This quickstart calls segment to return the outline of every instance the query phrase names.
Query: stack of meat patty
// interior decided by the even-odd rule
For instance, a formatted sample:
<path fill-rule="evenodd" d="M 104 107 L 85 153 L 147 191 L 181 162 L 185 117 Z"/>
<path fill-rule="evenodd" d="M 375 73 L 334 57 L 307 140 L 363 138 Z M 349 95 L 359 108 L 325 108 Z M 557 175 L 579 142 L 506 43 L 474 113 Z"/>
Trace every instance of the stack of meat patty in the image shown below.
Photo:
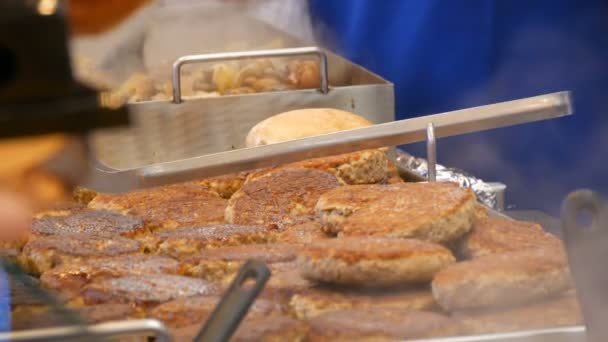
<path fill-rule="evenodd" d="M 180 341 L 193 338 L 210 314 L 237 271 L 249 259 L 263 260 L 273 274 L 238 330 L 233 340 L 329 341 L 392 340 L 498 332 L 579 324 L 581 318 L 569 276 L 567 261 L 560 241 L 535 224 L 487 216 L 471 191 L 450 183 L 403 183 L 383 150 L 368 150 L 342 155 L 316 159 L 265 169 L 122 194 L 99 194 L 79 192 L 80 203 L 37 214 L 28 241 L 13 247 L 18 261 L 43 285 L 90 322 L 148 317 L 163 321 Z M 37 327 L 47 324 L 48 309 L 40 303 L 14 302 L 15 327 Z"/>

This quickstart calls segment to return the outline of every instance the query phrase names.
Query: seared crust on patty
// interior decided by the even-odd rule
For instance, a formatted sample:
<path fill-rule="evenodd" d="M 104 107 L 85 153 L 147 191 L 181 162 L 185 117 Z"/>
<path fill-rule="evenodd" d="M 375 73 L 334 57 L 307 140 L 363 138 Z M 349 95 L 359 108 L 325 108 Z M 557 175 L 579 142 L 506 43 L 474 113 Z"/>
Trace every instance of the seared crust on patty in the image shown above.
<path fill-rule="evenodd" d="M 475 219 L 476 198 L 472 190 L 460 187 L 453 183 L 411 183 L 413 184 L 392 185 L 388 187 L 400 187 L 400 191 L 391 191 L 381 198 L 370 202 L 346 217 L 337 229 L 341 236 L 364 236 L 368 235 L 407 238 L 417 238 L 437 242 L 450 242 L 460 237 L 469 231 Z"/>
<path fill-rule="evenodd" d="M 324 231 L 329 234 L 338 234 L 340 226 L 346 218 L 358 210 L 372 202 L 376 201 L 393 193 L 399 193 L 404 191 L 409 184 L 401 185 L 356 185 L 336 188 L 326 192 L 320 196 L 318 201 L 315 207 L 316 211 L 322 222 Z"/>
<path fill-rule="evenodd" d="M 171 229 L 187 226 L 222 223 L 227 201 L 198 185 L 187 183 L 167 186 L 121 194 L 99 194 L 87 205 L 91 209 L 102 209 L 131 215 L 142 218 L 147 226 L 153 229 Z"/>
<path fill-rule="evenodd" d="M 158 319 L 162 321 L 171 328 L 179 328 L 198 323 L 200 325 L 205 322 L 208 317 L 216 307 L 221 298 L 216 296 L 197 296 L 193 297 L 180 298 L 167 302 L 156 307 L 150 311 L 148 317 Z M 278 303 L 262 298 L 257 298 L 248 311 L 247 317 L 259 315 L 265 315 L 282 312 L 282 308 Z"/>
<path fill-rule="evenodd" d="M 327 312 L 345 309 L 391 308 L 396 309 L 425 310 L 433 309 L 436 305 L 431 292 L 427 289 L 400 289 L 388 291 L 384 290 L 378 291 L 371 291 L 351 290 L 339 288 L 314 287 L 294 294 L 289 303 L 292 312 L 299 319 L 308 319 Z"/>
<path fill-rule="evenodd" d="M 12 330 L 36 329 L 65 326 L 67 321 L 47 306 L 18 306 L 11 313 Z M 103 304 L 99 305 L 74 308 L 79 317 L 91 324 L 99 323 L 109 321 L 124 320 L 134 318 L 141 318 L 141 312 L 132 306 L 124 304 Z"/>
<path fill-rule="evenodd" d="M 287 167 L 298 167 L 311 168 L 326 171 L 335 175 L 346 184 L 354 185 L 355 184 L 369 184 L 378 183 L 387 179 L 388 159 L 384 151 L 377 149 L 371 149 L 345 154 L 327 157 L 317 158 L 310 159 L 288 165 Z"/>
<path fill-rule="evenodd" d="M 457 263 L 445 268 L 436 274 L 432 283 L 433 295 L 442 308 L 449 311 L 489 307 L 497 307 L 522 304 L 556 295 L 570 288 L 571 284 L 567 261 L 563 250 L 552 248 L 543 249 L 527 250 L 484 256 L 468 261 Z"/>
<path fill-rule="evenodd" d="M 31 232 L 35 236 L 63 235 L 83 233 L 88 234 L 109 236 L 120 235 L 126 237 L 132 237 L 141 235 L 150 232 L 144 225 L 142 219 L 126 215 L 103 210 L 82 210 L 72 214 L 63 216 L 47 216 L 35 219 L 33 220 Z"/>
<path fill-rule="evenodd" d="M 251 171 L 245 171 L 237 173 L 208 178 L 192 182 L 203 187 L 223 198 L 228 199 L 237 191 L 241 188 Z"/>
<path fill-rule="evenodd" d="M 325 239 L 329 237 L 323 232 L 321 223 L 317 221 L 311 221 L 300 224 L 288 227 L 276 234 L 276 240 L 279 242 L 291 244 L 308 244 L 317 240 Z"/>
<path fill-rule="evenodd" d="M 141 244 L 137 241 L 120 237 L 111 237 L 97 236 L 86 234 L 73 234 L 71 235 L 57 235 L 40 238 L 30 241 L 24 246 L 22 254 L 19 257 L 19 262 L 27 271 L 35 274 L 39 274 L 49 270 L 63 263 L 70 263 L 85 259 L 115 256 L 122 256 L 140 253 L 142 249 Z"/>
<path fill-rule="evenodd" d="M 179 272 L 180 265 L 177 261 L 170 258 L 158 256 L 138 255 L 126 255 L 128 256 L 116 257 L 98 258 L 87 260 L 83 260 L 61 265 L 42 274 L 40 278 L 42 285 L 46 288 L 61 291 L 62 295 L 66 296 L 70 298 L 78 293 L 80 289 L 88 283 L 101 279 L 119 277 L 128 275 L 149 274 L 160 274 L 164 273 L 175 274 Z"/>
<path fill-rule="evenodd" d="M 583 324 L 583 317 L 576 296 L 572 294 L 567 294 L 555 298 L 525 306 L 500 310 L 489 310 L 470 312 L 458 312 L 451 315 L 456 319 L 460 321 L 464 334 L 470 335 L 496 333 L 501 333 L 525 330 L 531 330 L 552 328 L 564 326 L 573 326 Z"/>
<path fill-rule="evenodd" d="M 272 314 L 272 315 L 262 317 L 258 316 L 247 318 L 240 324 L 237 330 L 229 341 L 249 341 L 278 342 L 305 342 L 308 329 L 306 322 L 296 320 L 283 315 Z M 176 341 L 193 341 L 201 329 L 201 324 L 196 324 L 172 330 L 172 338 Z"/>
<path fill-rule="evenodd" d="M 340 186 L 338 179 L 332 174 L 320 170 L 298 168 L 300 169 L 282 169 L 278 171 L 268 173 L 249 181 L 238 191 L 232 196 L 226 209 L 226 220 L 231 223 L 238 224 L 253 224 L 282 227 L 312 220 L 314 213 L 314 207 L 320 195 L 327 191 Z"/>
<path fill-rule="evenodd" d="M 222 224 L 204 226 L 186 227 L 173 230 L 160 232 L 149 238 L 146 242 L 147 248 L 159 254 L 170 256 L 176 258 L 181 258 L 198 253 L 206 249 L 228 246 L 234 246 L 248 244 L 263 243 L 268 241 L 269 235 L 266 229 L 262 226 Z"/>
<path fill-rule="evenodd" d="M 529 222 L 517 221 L 505 218 L 485 217 L 476 221 L 471 232 L 464 238 L 461 250 L 461 253 L 467 258 L 474 258 L 487 255 L 534 248 L 542 248 L 546 247 L 557 248 L 561 248 L 562 244 L 558 238 L 548 233 L 544 232 L 542 227 L 537 224 Z"/>
<path fill-rule="evenodd" d="M 438 313 L 399 309 L 371 308 L 369 309 L 356 309 L 332 311 L 318 316 L 308 321 L 310 325 L 309 341 L 389 341 L 420 338 L 436 336 L 438 332 L 454 324 L 451 319 Z"/>
<path fill-rule="evenodd" d="M 182 273 L 192 276 L 199 277 L 212 281 L 221 281 L 234 275 L 247 260 L 252 259 L 260 260 L 268 264 L 288 262 L 295 260 L 297 251 L 293 246 L 282 244 L 253 244 L 251 245 L 235 246 L 204 250 L 199 253 L 188 258 L 182 263 Z"/>
<path fill-rule="evenodd" d="M 257 316 L 246 318 L 237 329 L 231 341 L 236 342 L 270 341 L 277 342 L 283 341 L 300 342 L 305 341 L 308 331 L 308 324 L 283 315 L 272 315 L 268 316 Z"/>
<path fill-rule="evenodd" d="M 83 302 L 87 305 L 105 303 L 123 303 L 132 304 L 138 306 L 148 307 L 170 301 L 182 297 L 189 297 L 205 295 L 219 295 L 221 289 L 216 285 L 207 282 L 201 279 L 175 275 L 159 274 L 153 274 L 151 275 L 135 275 L 116 278 L 103 279 L 92 283 L 84 287 L 81 293 Z"/>
<path fill-rule="evenodd" d="M 380 286 L 388 286 L 411 283 L 418 283 L 430 281 L 435 273 L 444 267 L 455 262 L 455 258 L 447 248 L 435 243 L 409 239 L 396 239 L 376 237 L 352 237 L 323 240 L 315 242 L 303 247 L 298 259 L 298 264 L 303 277 L 310 280 L 345 285 Z"/>

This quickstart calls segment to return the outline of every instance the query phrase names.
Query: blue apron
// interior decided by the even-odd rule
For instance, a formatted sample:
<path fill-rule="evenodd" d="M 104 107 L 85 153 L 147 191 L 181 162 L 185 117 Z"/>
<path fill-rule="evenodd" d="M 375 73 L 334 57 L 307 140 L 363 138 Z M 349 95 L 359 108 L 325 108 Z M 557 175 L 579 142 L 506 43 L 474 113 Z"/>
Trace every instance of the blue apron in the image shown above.
<path fill-rule="evenodd" d="M 507 201 L 519 208 L 544 210 L 554 214 L 558 212 L 561 201 L 568 192 L 578 187 L 589 187 L 608 194 L 608 57 L 608 1 L 594 0 L 510 1 L 476 0 L 459 1 L 419 0 L 309 0 L 312 20 L 318 39 L 348 58 L 372 70 L 395 83 L 397 117 L 401 119 L 563 90 L 573 90 L 576 114 L 572 117 L 438 140 L 439 162 L 467 170 L 488 181 L 500 181 L 508 184 Z M 425 154 L 423 145 L 409 145 L 406 149 L 421 156 Z"/>

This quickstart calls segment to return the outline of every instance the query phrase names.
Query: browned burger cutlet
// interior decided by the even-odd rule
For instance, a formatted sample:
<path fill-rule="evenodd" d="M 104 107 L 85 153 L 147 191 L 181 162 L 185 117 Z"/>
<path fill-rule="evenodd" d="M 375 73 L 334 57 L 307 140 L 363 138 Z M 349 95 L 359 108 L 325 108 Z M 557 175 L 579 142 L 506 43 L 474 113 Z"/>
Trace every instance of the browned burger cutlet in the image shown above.
<path fill-rule="evenodd" d="M 182 264 L 182 272 L 187 275 L 204 278 L 209 281 L 222 281 L 226 278 L 234 275 L 247 260 L 252 259 L 260 260 L 268 264 L 289 262 L 295 260 L 297 251 L 293 246 L 284 244 L 250 244 L 252 245 L 232 246 L 205 250 L 184 260 Z"/>
<path fill-rule="evenodd" d="M 87 204 L 95 198 L 98 194 L 95 190 L 90 189 L 83 187 L 78 186 L 74 190 L 72 194 L 72 197 L 75 202 L 80 204 L 86 207 Z"/>
<path fill-rule="evenodd" d="M 87 208 L 85 207 L 87 206 L 80 203 L 74 202 L 61 202 L 45 208 L 33 214 L 34 218 L 39 218 L 51 216 L 65 216 L 76 213 Z"/>
<path fill-rule="evenodd" d="M 320 195 L 327 191 L 340 186 L 338 179 L 333 175 L 327 172 L 311 169 L 301 169 L 283 169 L 265 174 L 245 183 L 242 188 L 231 197 L 225 215 L 227 221 L 234 224 L 251 224 L 271 226 L 280 228 L 312 220 L 314 215 L 314 207 Z"/>
<path fill-rule="evenodd" d="M 328 172 L 335 175 L 342 183 L 351 185 L 360 184 L 372 184 L 381 182 L 387 180 L 387 170 L 388 160 L 384 151 L 380 150 L 366 150 L 362 151 L 326 157 L 309 159 L 273 168 L 263 169 L 252 172 L 247 179 L 246 183 L 256 179 L 270 172 L 276 172 L 283 169 L 299 168 L 314 169 Z"/>
<path fill-rule="evenodd" d="M 137 255 L 128 255 L 120 257 L 108 257 L 82 260 L 61 265 L 43 273 L 40 278 L 43 287 L 60 292 L 64 298 L 69 299 L 77 295 L 82 287 L 91 282 L 107 278 L 114 278 L 128 275 L 151 274 L 178 274 L 180 269 L 179 262 L 170 258 L 159 256 Z"/>
<path fill-rule="evenodd" d="M 457 239 L 469 231 L 475 219 L 476 198 L 472 190 L 460 187 L 453 183 L 410 183 L 412 184 L 392 185 L 388 188 L 399 188 L 399 191 L 391 191 L 381 198 L 371 201 L 349 215 L 339 224 L 337 230 L 340 236 L 380 236 L 406 238 L 416 238 L 436 242 L 446 243 Z"/>
<path fill-rule="evenodd" d="M 197 185 L 188 183 L 189 184 L 178 184 L 122 194 L 98 194 L 87 206 L 93 209 L 102 209 L 141 217 L 146 225 L 152 229 L 172 229 L 180 227 L 199 225 L 223 223 L 224 211 L 227 204 L 226 200 Z"/>
<path fill-rule="evenodd" d="M 158 274 L 152 274 L 150 275 L 134 275 L 115 278 L 110 278 L 99 280 L 85 286 L 81 292 L 81 299 L 84 304 L 89 305 L 107 303 L 116 303 L 129 304 L 144 308 L 148 308 L 182 297 L 205 296 L 205 295 L 216 296 L 220 294 L 221 289 L 216 285 L 200 279 L 176 275 Z"/>
<path fill-rule="evenodd" d="M 375 237 L 351 237 L 322 240 L 303 246 L 298 257 L 298 266 L 303 277 L 309 280 L 341 285 L 353 285 L 371 287 L 381 287 L 417 283 L 422 283 L 430 281 L 435 273 L 441 269 L 455 262 L 455 258 L 447 248 L 435 243 L 411 239 L 398 239 Z"/>
<path fill-rule="evenodd" d="M 193 181 L 193 183 L 201 186 L 223 198 L 228 199 L 237 191 L 242 187 L 251 171 L 244 171 L 237 173 L 208 178 L 196 181 Z"/>
<path fill-rule="evenodd" d="M 540 225 L 530 222 L 517 221 L 505 218 L 486 217 L 477 220 L 473 227 L 472 231 L 464 238 L 461 249 L 461 254 L 467 258 L 474 258 L 487 255 L 527 249 L 550 247 L 551 248 L 561 248 L 561 241 L 556 237 L 544 231 Z"/>
<path fill-rule="evenodd" d="M 123 256 L 141 253 L 142 249 L 141 243 L 137 241 L 121 237 L 112 237 L 98 236 L 86 234 L 73 234 L 71 235 L 57 235 L 44 237 L 29 241 L 24 247 L 19 259 L 20 264 L 29 272 L 33 274 L 40 274 L 64 263 L 71 263 L 86 259 L 115 256 Z"/>
<path fill-rule="evenodd" d="M 165 324 L 171 328 L 179 328 L 188 326 L 194 324 L 202 325 L 213 311 L 219 302 L 221 298 L 216 296 L 198 296 L 194 297 L 179 298 L 162 304 L 149 311 L 148 317 L 161 320 Z M 259 298 L 254 301 L 247 314 L 247 317 L 251 317 L 261 315 L 277 314 L 282 313 L 284 309 L 279 303 L 263 298 Z"/>
<path fill-rule="evenodd" d="M 566 294 L 561 296 L 543 301 L 519 307 L 503 309 L 485 310 L 479 310 L 472 312 L 456 312 L 451 315 L 460 322 L 463 330 L 463 334 L 470 335 L 513 332 L 515 331 L 545 329 L 567 326 L 574 326 L 583 324 L 583 317 L 577 300 L 575 294 Z"/>
<path fill-rule="evenodd" d="M 318 215 L 322 222 L 322 227 L 326 233 L 336 235 L 339 231 L 340 226 L 348 216 L 371 203 L 394 193 L 404 192 L 410 184 L 405 184 L 401 185 L 356 185 L 336 188 L 326 192 L 320 196 L 315 208 Z"/>
<path fill-rule="evenodd" d="M 328 236 L 323 232 L 321 223 L 317 221 L 311 221 L 300 224 L 288 227 L 281 231 L 276 234 L 276 241 L 282 243 L 301 245 L 302 244 L 307 244 L 319 240 L 328 238 Z"/>
<path fill-rule="evenodd" d="M 556 248 L 525 250 L 485 256 L 451 265 L 443 269 L 436 274 L 432 282 L 432 290 L 435 299 L 444 310 L 449 311 L 492 307 L 511 306 L 523 304 L 553 296 L 565 291 L 571 287 L 571 281 L 569 273 L 568 264 L 564 251 Z"/>
<path fill-rule="evenodd" d="M 59 216 L 50 216 L 34 219 L 31 230 L 32 237 L 40 237 L 54 235 L 86 234 L 108 236 L 114 236 L 119 235 L 125 237 L 131 238 L 143 235 L 150 232 L 145 226 L 142 219 L 130 216 L 103 210 L 82 210 L 72 214 Z"/>
<path fill-rule="evenodd" d="M 266 316 L 257 316 L 244 319 L 233 336 L 229 341 L 236 342 L 250 341 L 277 342 L 302 342 L 306 341 L 308 326 L 306 322 L 301 321 L 282 315 L 272 315 Z M 191 341 L 196 337 L 201 328 L 201 324 L 197 324 L 171 330 L 172 338 L 176 341 Z"/>
<path fill-rule="evenodd" d="M 430 310 L 435 308 L 436 304 L 429 289 L 403 289 L 372 291 L 356 290 L 343 288 L 323 287 L 315 287 L 296 293 L 290 300 L 290 308 L 293 314 L 299 319 L 309 319 L 327 312 L 345 309 L 360 309 L 379 308 L 421 310 Z"/>
<path fill-rule="evenodd" d="M 180 259 L 196 254 L 205 250 L 220 247 L 262 243 L 267 242 L 271 236 L 267 229 L 261 226 L 226 224 L 211 225 L 179 228 L 174 230 L 159 232 L 155 234 L 145 241 L 146 245 L 149 250 L 159 254 L 169 256 Z"/>
<path fill-rule="evenodd" d="M 320 315 L 309 320 L 310 332 L 308 341 L 314 342 L 327 341 L 390 341 L 452 335 L 458 332 L 454 321 L 447 317 L 437 313 L 430 312 L 399 309 L 370 308 L 368 309 L 354 309 L 333 311 Z"/>
<path fill-rule="evenodd" d="M 65 325 L 71 323 L 48 307 L 44 306 L 32 307 L 22 306 L 14 309 L 11 314 L 12 330 L 18 330 L 35 329 L 66 326 Z M 79 317 L 88 323 L 93 324 L 112 321 L 141 318 L 142 314 L 138 309 L 126 304 L 102 304 L 87 307 L 71 308 Z"/>

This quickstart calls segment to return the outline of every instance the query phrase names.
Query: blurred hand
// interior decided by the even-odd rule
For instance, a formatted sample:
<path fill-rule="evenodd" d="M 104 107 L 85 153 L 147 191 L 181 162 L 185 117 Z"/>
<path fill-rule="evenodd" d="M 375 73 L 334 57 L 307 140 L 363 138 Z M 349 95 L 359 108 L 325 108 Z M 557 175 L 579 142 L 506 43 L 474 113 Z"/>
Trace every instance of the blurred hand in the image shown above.
<path fill-rule="evenodd" d="M 14 241 L 25 237 L 29 231 L 31 223 L 32 217 L 28 202 L 24 198 L 17 194 L 13 193 L 0 191 L 0 241 Z"/>

